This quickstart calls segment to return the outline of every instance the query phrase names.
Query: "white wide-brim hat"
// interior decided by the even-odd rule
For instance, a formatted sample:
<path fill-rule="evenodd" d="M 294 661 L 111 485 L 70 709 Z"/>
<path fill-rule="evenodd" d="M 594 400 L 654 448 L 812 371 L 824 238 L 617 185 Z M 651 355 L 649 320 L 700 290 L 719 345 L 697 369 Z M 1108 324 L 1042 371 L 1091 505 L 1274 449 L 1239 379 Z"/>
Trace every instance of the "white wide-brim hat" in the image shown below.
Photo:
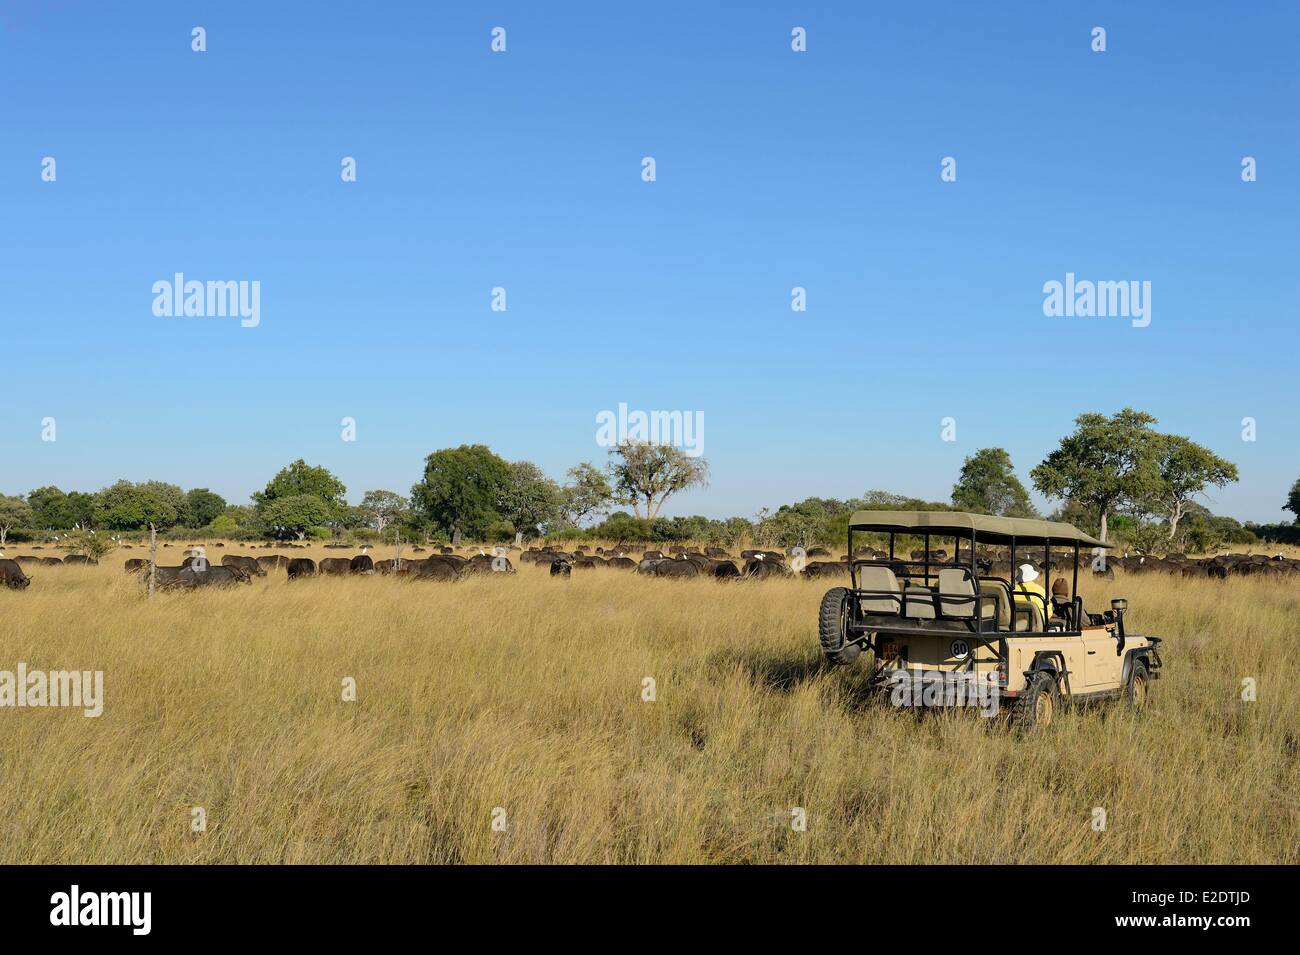
<path fill-rule="evenodd" d="M 1021 582 L 1031 582 L 1037 579 L 1039 574 L 1030 563 L 1020 565 L 1018 569 L 1019 578 Z"/>

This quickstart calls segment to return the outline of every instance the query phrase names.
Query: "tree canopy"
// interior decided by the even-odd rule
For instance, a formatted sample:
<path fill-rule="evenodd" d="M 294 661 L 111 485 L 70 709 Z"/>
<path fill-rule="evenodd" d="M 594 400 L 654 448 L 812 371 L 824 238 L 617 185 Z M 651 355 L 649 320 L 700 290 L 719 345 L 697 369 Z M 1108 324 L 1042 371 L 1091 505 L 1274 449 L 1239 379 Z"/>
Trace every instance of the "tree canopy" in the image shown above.
<path fill-rule="evenodd" d="M 1031 471 L 1031 478 L 1040 492 L 1049 497 L 1072 500 L 1086 507 L 1097 519 L 1101 540 L 1107 540 L 1108 520 L 1119 507 L 1149 498 L 1159 487 L 1159 469 L 1155 451 L 1155 432 L 1150 428 L 1157 420 L 1149 414 L 1126 408 L 1110 417 L 1097 413 L 1085 413 L 1075 418 L 1076 430 L 1060 440 L 1060 446 Z"/>
<path fill-rule="evenodd" d="M 411 489 L 412 508 L 439 531 L 450 534 L 458 530 L 465 535 L 485 540 L 490 526 L 503 519 L 500 509 L 501 501 L 512 480 L 512 472 L 509 463 L 494 453 L 486 445 L 476 444 L 435 451 L 426 458 L 424 478 Z"/>
<path fill-rule="evenodd" d="M 985 448 L 966 458 L 957 483 L 952 490 L 952 505 L 958 510 L 1000 516 L 1035 518 L 1039 516 L 1033 507 L 1026 489 L 1015 474 L 1009 454 L 1003 448 Z"/>
<path fill-rule="evenodd" d="M 181 522 L 187 526 L 196 528 L 208 525 L 224 512 L 227 505 L 225 499 L 206 488 L 195 488 L 185 493 Z"/>
<path fill-rule="evenodd" d="M 625 441 L 610 449 L 610 467 L 616 501 L 632 506 L 635 515 L 652 519 L 658 516 L 663 505 L 672 495 L 692 487 L 707 485 L 708 468 L 703 458 L 689 456 L 681 449 L 671 445 L 636 441 Z"/>
<path fill-rule="evenodd" d="M 1174 435 L 1160 435 L 1155 441 L 1155 452 L 1160 480 L 1152 493 L 1150 510 L 1163 513 L 1168 525 L 1168 540 L 1175 540 L 1181 520 L 1188 512 L 1196 496 L 1202 494 L 1208 486 L 1223 487 L 1238 480 L 1238 470 L 1235 465 L 1185 437 Z"/>
<path fill-rule="evenodd" d="M 96 525 L 110 530 L 127 531 L 139 530 L 152 524 L 161 529 L 174 526 L 181 522 L 185 508 L 185 495 L 180 487 L 165 482 L 153 481 L 135 483 L 125 480 L 121 480 L 97 493 L 95 503 Z"/>
<path fill-rule="evenodd" d="M 261 492 L 256 492 L 251 496 L 259 507 L 279 498 L 309 495 L 318 498 L 331 507 L 346 507 L 346 486 L 325 467 L 308 465 L 303 459 L 298 459 L 280 470 Z"/>
<path fill-rule="evenodd" d="M 20 497 L 0 495 L 0 546 L 6 542 L 9 531 L 17 527 L 29 525 L 32 519 L 32 510 L 27 502 Z"/>
<path fill-rule="evenodd" d="M 1283 505 L 1283 509 L 1291 511 L 1295 516 L 1295 523 L 1300 526 L 1300 478 L 1291 486 L 1286 503 Z"/>

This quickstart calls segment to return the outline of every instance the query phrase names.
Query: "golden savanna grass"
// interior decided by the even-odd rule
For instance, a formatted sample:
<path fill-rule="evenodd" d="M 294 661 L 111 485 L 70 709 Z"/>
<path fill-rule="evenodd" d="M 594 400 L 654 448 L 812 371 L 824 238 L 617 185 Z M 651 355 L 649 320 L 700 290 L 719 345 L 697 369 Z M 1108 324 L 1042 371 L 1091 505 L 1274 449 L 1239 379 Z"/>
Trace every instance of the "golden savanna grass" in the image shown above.
<path fill-rule="evenodd" d="M 1165 668 L 1143 717 L 1110 706 L 1065 714 L 1046 732 L 1018 741 L 1001 722 L 969 713 L 917 716 L 871 705 L 863 691 L 864 660 L 848 671 L 822 665 L 814 626 L 823 583 L 799 580 L 735 583 L 657 580 L 598 570 L 557 581 L 530 566 L 451 585 L 377 577 L 286 581 L 282 572 L 236 590 L 143 597 L 120 565 L 137 547 L 91 568 L 32 568 L 35 583 L 25 592 L 0 591 L 0 668 L 101 669 L 105 674 L 105 712 L 97 720 L 66 709 L 0 709 L 0 863 L 827 862 L 904 863 L 1300 863 L 1300 710 L 1295 692 L 1300 586 L 1255 579 L 1186 582 L 1159 576 L 1088 582 L 1085 598 L 1095 610 L 1116 593 L 1129 597 L 1131 626 L 1163 637 Z M 191 832 L 192 808 L 207 810 L 207 832 Z M 791 830 L 791 808 L 807 811 L 807 830 Z M 358 701 L 342 701 L 343 678 L 356 679 Z M 1106 832 L 1090 827 L 1094 806 L 1107 810 Z M 1257 702 L 1240 698 L 1246 676 L 1258 682 Z M 656 680 L 657 700 L 642 702 L 644 678 Z M 505 809 L 506 832 L 491 828 L 495 808 Z"/>

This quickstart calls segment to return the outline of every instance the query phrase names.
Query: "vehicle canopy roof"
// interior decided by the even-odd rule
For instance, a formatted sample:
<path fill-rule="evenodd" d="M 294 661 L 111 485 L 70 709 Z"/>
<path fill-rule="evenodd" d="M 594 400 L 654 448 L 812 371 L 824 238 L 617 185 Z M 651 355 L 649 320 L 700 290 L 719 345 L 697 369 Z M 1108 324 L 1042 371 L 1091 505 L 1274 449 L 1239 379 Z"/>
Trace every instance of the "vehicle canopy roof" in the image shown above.
<path fill-rule="evenodd" d="M 1087 535 L 1069 523 L 1033 519 L 1005 517 L 952 511 L 885 511 L 865 510 L 852 513 L 850 529 L 892 533 L 926 534 L 969 538 L 973 531 L 979 542 L 1009 544 L 1013 537 L 1017 543 L 1066 543 L 1108 548 L 1112 546 Z"/>

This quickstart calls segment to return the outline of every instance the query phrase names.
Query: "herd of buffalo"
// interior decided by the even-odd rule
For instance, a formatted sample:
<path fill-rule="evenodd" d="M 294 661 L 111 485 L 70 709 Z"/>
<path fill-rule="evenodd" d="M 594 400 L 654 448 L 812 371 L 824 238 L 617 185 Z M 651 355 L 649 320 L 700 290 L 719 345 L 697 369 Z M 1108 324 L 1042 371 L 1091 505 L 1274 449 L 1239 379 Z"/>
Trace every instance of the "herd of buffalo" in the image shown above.
<path fill-rule="evenodd" d="M 152 580 L 156 588 L 167 590 L 233 586 L 283 571 L 289 580 L 322 575 L 382 574 L 422 580 L 454 581 L 469 575 L 515 571 L 510 554 L 519 562 L 546 568 L 552 577 L 568 577 L 575 573 L 598 569 L 619 570 L 649 576 L 670 578 L 761 579 L 799 575 L 809 578 L 848 577 L 849 555 L 833 560 L 827 549 L 743 550 L 737 559 L 721 548 L 688 549 L 677 545 L 665 552 L 648 548 L 636 554 L 624 547 L 564 550 L 555 548 L 497 548 L 490 553 L 480 548 L 468 556 L 456 554 L 452 547 L 437 547 L 427 556 L 373 560 L 365 551 L 353 557 L 325 557 L 320 560 L 276 554 L 253 557 L 226 553 L 217 565 L 209 562 L 204 548 L 191 544 L 179 566 L 155 565 Z M 1081 554 L 1080 569 L 1113 579 L 1116 567 L 1129 574 L 1159 573 L 1186 578 L 1224 579 L 1230 576 L 1300 576 L 1300 560 L 1277 556 L 1229 554 L 1197 559 L 1173 553 L 1164 557 L 1108 556 L 1103 564 Z M 25 555 L 12 559 L 0 557 L 0 582 L 13 589 L 27 588 L 32 580 L 23 567 L 97 563 L 85 556 L 43 557 Z M 976 563 L 982 573 L 1010 577 L 1014 571 L 1011 552 L 994 549 L 976 551 Z M 1014 563 L 1030 562 L 1042 572 L 1070 568 L 1073 555 L 1020 553 L 1014 556 Z M 856 548 L 853 559 L 903 565 L 903 560 L 870 547 Z M 147 579 L 151 563 L 145 558 L 127 558 L 124 570 Z M 949 562 L 945 550 L 931 550 L 927 558 L 932 567 Z M 924 551 L 909 554 L 913 564 L 927 561 Z M 969 564 L 969 554 L 957 553 L 954 560 L 958 565 Z M 426 549 L 415 545 L 412 554 L 426 554 Z"/>

